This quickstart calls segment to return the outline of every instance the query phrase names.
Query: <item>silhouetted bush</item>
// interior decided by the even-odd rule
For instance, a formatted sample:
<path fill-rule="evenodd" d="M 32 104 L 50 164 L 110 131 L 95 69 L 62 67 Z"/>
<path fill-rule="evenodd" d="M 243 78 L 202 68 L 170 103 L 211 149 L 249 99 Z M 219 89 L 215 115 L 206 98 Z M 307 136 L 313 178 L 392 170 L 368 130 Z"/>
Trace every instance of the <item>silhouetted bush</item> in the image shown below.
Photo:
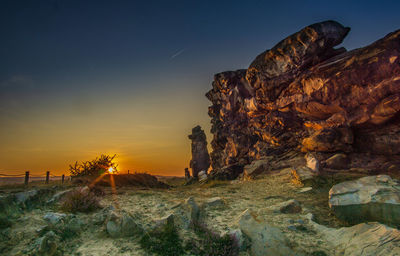
<path fill-rule="evenodd" d="M 63 199 L 61 202 L 60 209 L 66 212 L 73 212 L 71 213 L 80 212 L 90 212 L 99 208 L 100 208 L 99 200 L 98 199 L 96 195 L 88 189 L 82 188 L 81 189 L 77 189 L 68 193 Z"/>
<path fill-rule="evenodd" d="M 82 162 L 82 163 L 75 162 L 75 164 L 69 166 L 70 173 L 72 177 L 89 176 L 99 176 L 104 173 L 107 172 L 110 167 L 112 167 L 117 173 L 117 165 L 113 161 L 116 156 L 116 155 L 111 156 L 109 155 L 102 154 L 101 156 L 94 159 L 94 160 Z"/>

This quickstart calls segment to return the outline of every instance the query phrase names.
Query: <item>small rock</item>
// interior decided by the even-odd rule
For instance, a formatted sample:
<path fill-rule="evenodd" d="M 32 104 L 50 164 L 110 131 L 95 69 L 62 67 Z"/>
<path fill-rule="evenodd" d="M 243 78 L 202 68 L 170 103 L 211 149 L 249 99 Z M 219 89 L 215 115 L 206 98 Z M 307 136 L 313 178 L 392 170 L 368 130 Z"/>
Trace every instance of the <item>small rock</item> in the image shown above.
<path fill-rule="evenodd" d="M 141 233 L 142 231 L 141 227 L 136 223 L 134 219 L 130 214 L 125 211 L 120 211 L 122 212 L 118 213 L 115 211 L 111 211 L 106 226 L 107 233 L 113 238 L 134 236 L 133 235 Z"/>
<path fill-rule="evenodd" d="M 299 189 L 298 193 L 302 193 L 307 192 L 312 190 L 312 187 L 304 187 L 300 189 Z"/>
<path fill-rule="evenodd" d="M 318 159 L 311 153 L 307 153 L 305 156 L 306 162 L 306 166 L 312 170 L 313 172 L 317 173 L 319 172 L 320 164 Z"/>
<path fill-rule="evenodd" d="M 198 175 L 199 181 L 203 181 L 207 180 L 208 177 L 206 171 L 202 171 L 198 173 Z"/>
<path fill-rule="evenodd" d="M 299 202 L 296 200 L 293 199 L 289 200 L 280 204 L 279 205 L 279 209 L 281 213 L 299 213 L 302 211 L 302 207 L 301 207 Z"/>
<path fill-rule="evenodd" d="M 299 166 L 301 167 L 292 168 L 291 171 L 291 175 L 292 177 L 291 182 L 297 185 L 301 185 L 303 186 L 312 184 L 313 180 L 317 175 L 317 173 L 313 171 L 309 168 L 305 166 Z"/>
<path fill-rule="evenodd" d="M 53 231 L 49 231 L 39 240 L 40 246 L 39 244 L 38 253 L 39 255 L 50 256 L 56 255 L 57 251 L 57 246 L 59 239 L 59 238 Z"/>
<path fill-rule="evenodd" d="M 194 198 L 195 197 L 189 197 L 189 198 L 185 200 L 185 202 L 180 204 L 179 207 L 175 208 L 174 213 L 174 218 L 175 224 L 184 229 L 188 229 L 191 223 L 194 222 L 199 221 L 201 213 L 201 209 L 196 202 Z"/>
<path fill-rule="evenodd" d="M 53 195 L 51 199 L 47 201 L 48 204 L 52 204 L 58 202 L 66 195 L 74 189 L 69 189 L 67 190 L 61 191 L 56 193 L 56 194 Z"/>
<path fill-rule="evenodd" d="M 203 206 L 204 205 L 206 207 L 219 207 L 224 205 L 225 204 L 223 200 L 219 197 L 216 197 L 208 199 L 204 202 Z"/>
<path fill-rule="evenodd" d="M 240 229 L 251 241 L 251 255 L 256 256 L 274 255 L 279 256 L 283 256 L 294 255 L 294 253 L 287 245 L 287 241 L 283 233 L 277 228 L 271 226 L 260 219 L 253 213 L 251 213 L 249 208 L 240 215 L 238 223 Z"/>
<path fill-rule="evenodd" d="M 43 218 L 46 221 L 53 225 L 56 225 L 64 221 L 64 220 L 67 216 L 66 214 L 62 213 L 56 213 L 50 212 L 46 214 L 45 214 Z"/>
<path fill-rule="evenodd" d="M 248 180 L 253 178 L 259 174 L 267 170 L 268 170 L 269 162 L 272 159 L 270 158 L 265 158 L 261 159 L 252 161 L 250 164 L 244 166 L 243 169 L 243 179 Z"/>
<path fill-rule="evenodd" d="M 349 160 L 347 156 L 345 154 L 341 153 L 337 154 L 336 154 L 326 160 L 325 163 L 327 168 L 336 169 L 345 169 L 347 168 L 349 164 Z"/>
<path fill-rule="evenodd" d="M 29 190 L 31 191 L 20 192 L 15 194 L 16 201 L 21 204 L 25 204 L 28 200 L 31 200 L 35 198 L 39 194 L 37 190 Z"/>
<path fill-rule="evenodd" d="M 164 217 L 160 219 L 154 221 L 156 222 L 155 226 L 161 226 L 171 224 L 175 223 L 174 222 L 174 214 L 171 213 Z"/>

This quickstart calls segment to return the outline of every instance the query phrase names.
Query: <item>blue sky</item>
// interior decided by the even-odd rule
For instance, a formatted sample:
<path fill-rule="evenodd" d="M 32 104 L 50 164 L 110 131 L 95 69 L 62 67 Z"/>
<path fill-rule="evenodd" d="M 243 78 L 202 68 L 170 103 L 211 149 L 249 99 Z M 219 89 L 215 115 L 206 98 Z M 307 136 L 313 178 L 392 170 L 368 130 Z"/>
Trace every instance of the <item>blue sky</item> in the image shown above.
<path fill-rule="evenodd" d="M 121 168 L 164 174 L 182 174 L 190 159 L 190 145 L 187 136 L 193 126 L 200 124 L 207 132 L 210 128 L 207 110 L 209 103 L 204 95 L 211 87 L 212 78 L 215 73 L 247 67 L 256 55 L 273 46 L 287 36 L 312 23 L 332 19 L 352 28 L 343 44 L 348 50 L 367 45 L 400 27 L 399 7 L 400 1 L 66 1 L 57 0 L 37 1 L 8 0 L 0 2 L 0 58 L 0 142 L 0 170 L 16 171 L 29 169 L 35 173 L 47 168 L 58 172 L 67 172 L 68 164 L 78 160 L 85 160 L 103 152 L 119 154 Z"/>

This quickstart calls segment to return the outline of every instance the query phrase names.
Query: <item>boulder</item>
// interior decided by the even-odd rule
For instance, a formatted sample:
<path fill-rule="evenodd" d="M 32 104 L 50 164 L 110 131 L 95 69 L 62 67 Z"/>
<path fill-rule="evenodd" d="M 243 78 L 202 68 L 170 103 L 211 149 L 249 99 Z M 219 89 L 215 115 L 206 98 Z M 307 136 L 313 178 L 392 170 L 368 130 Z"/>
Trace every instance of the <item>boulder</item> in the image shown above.
<path fill-rule="evenodd" d="M 348 168 L 349 162 L 349 160 L 346 154 L 340 153 L 338 153 L 325 160 L 325 165 L 327 168 L 336 169 L 344 169 Z"/>
<path fill-rule="evenodd" d="M 142 229 L 132 215 L 125 211 L 112 211 L 109 215 L 106 225 L 106 229 L 108 234 L 113 238 L 133 236 L 142 232 Z"/>
<path fill-rule="evenodd" d="M 354 224 L 369 221 L 376 221 L 387 224 L 394 225 L 400 225 L 400 186 L 399 182 L 386 175 L 379 175 L 377 176 L 369 176 L 358 179 L 359 180 L 348 181 L 334 185 L 329 192 L 329 206 L 338 218 Z"/>
<path fill-rule="evenodd" d="M 204 171 L 200 171 L 198 174 L 199 181 L 203 181 L 207 180 L 207 176 L 208 178 L 206 171 L 202 170 Z"/>
<path fill-rule="evenodd" d="M 197 222 L 200 220 L 201 216 L 201 208 L 196 202 L 194 197 L 188 197 L 183 203 L 177 204 L 177 205 L 173 207 L 174 211 L 173 216 L 174 214 L 174 223 L 178 226 L 184 229 L 188 229 L 193 222 Z"/>
<path fill-rule="evenodd" d="M 66 195 L 70 192 L 74 190 L 72 189 L 66 189 L 68 190 L 64 190 L 56 193 L 46 202 L 49 204 L 57 203 L 58 202 Z"/>
<path fill-rule="evenodd" d="M 46 213 L 43 218 L 44 220 L 53 225 L 56 225 L 64 222 L 64 221 L 67 217 L 67 215 L 63 213 L 59 213 L 49 212 L 50 213 Z"/>
<path fill-rule="evenodd" d="M 27 206 L 32 204 L 32 202 L 37 200 L 39 196 L 39 191 L 35 189 L 33 190 L 26 191 L 22 192 L 19 192 L 15 194 L 15 198 L 17 203 L 24 206 Z"/>
<path fill-rule="evenodd" d="M 206 200 L 203 204 L 204 207 L 217 207 L 224 206 L 225 204 L 223 200 L 219 197 L 212 197 L 214 198 L 210 198 Z"/>
<path fill-rule="evenodd" d="M 300 213 L 302 210 L 302 208 L 300 204 L 297 200 L 291 199 L 276 206 L 278 207 L 280 212 L 283 213 L 292 213 L 290 214 L 296 213 Z"/>
<path fill-rule="evenodd" d="M 220 169 L 214 169 L 210 172 L 209 179 L 214 180 L 233 180 L 239 177 L 243 172 L 243 166 L 241 165 L 235 165 L 237 164 L 234 165 L 226 166 Z"/>
<path fill-rule="evenodd" d="M 272 255 L 281 256 L 295 255 L 295 253 L 288 247 L 286 238 L 283 233 L 279 229 L 268 224 L 262 220 L 255 214 L 248 209 L 240 215 L 238 223 L 240 229 L 251 241 L 251 247 L 250 251 L 252 256 L 259 256 Z"/>
<path fill-rule="evenodd" d="M 37 242 L 38 242 L 39 246 L 37 250 L 38 255 L 49 256 L 57 255 L 58 243 L 60 239 L 53 231 L 48 231 L 43 237 L 39 238 Z"/>
<path fill-rule="evenodd" d="M 251 164 L 246 165 L 243 167 L 243 171 L 244 179 L 249 179 L 253 178 L 259 174 L 267 170 L 268 170 L 269 163 L 269 159 L 258 159 L 260 160 L 255 160 L 250 163 Z"/>
<path fill-rule="evenodd" d="M 291 168 L 291 178 L 292 176 L 291 182 L 294 184 L 303 186 L 307 186 L 311 185 L 314 179 L 318 174 L 313 171 L 309 168 L 305 166 L 299 166 L 301 167 Z"/>
<path fill-rule="evenodd" d="M 363 223 L 351 227 L 338 229 L 330 234 L 330 239 L 336 246 L 338 255 L 359 256 L 357 255 L 370 256 L 389 256 L 400 255 L 400 231 L 375 222 L 370 223 Z"/>
<path fill-rule="evenodd" d="M 312 170 L 314 172 L 318 173 L 320 168 L 320 164 L 318 159 L 316 158 L 314 154 L 310 153 L 305 154 L 306 166 Z"/>

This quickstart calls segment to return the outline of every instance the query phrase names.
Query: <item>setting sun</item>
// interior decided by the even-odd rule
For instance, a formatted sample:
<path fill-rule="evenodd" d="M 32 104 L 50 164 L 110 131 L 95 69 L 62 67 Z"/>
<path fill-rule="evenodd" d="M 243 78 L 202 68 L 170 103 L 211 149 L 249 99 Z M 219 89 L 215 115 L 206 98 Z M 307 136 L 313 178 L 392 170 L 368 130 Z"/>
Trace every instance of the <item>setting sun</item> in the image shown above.
<path fill-rule="evenodd" d="M 114 172 L 114 170 L 111 166 L 108 170 L 108 173 L 113 174 Z"/>

